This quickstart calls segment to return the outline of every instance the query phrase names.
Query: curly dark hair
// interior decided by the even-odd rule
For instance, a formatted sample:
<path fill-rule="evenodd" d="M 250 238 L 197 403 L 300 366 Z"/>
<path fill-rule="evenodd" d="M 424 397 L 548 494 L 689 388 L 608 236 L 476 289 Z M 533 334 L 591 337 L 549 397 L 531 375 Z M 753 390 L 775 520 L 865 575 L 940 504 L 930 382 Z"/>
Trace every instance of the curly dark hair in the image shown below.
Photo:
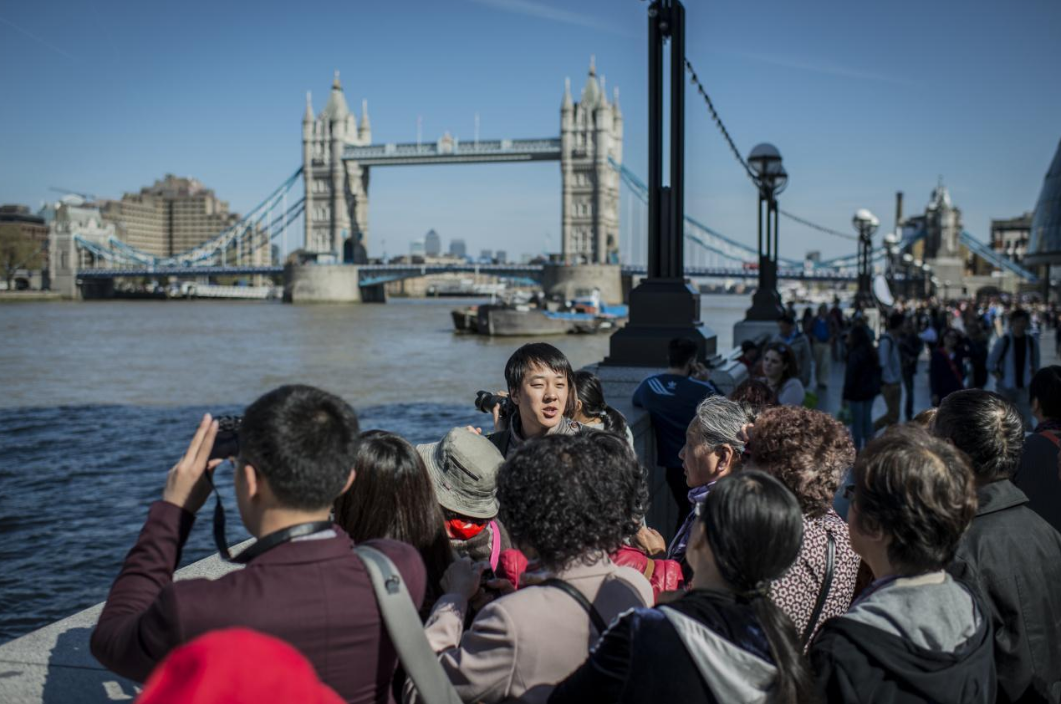
<path fill-rule="evenodd" d="M 756 379 L 748 378 L 736 386 L 729 395 L 729 399 L 743 404 L 750 410 L 753 417 L 762 412 L 765 408 L 777 405 L 777 397 L 775 392 L 763 381 Z"/>
<path fill-rule="evenodd" d="M 828 414 L 802 407 L 779 406 L 764 409 L 755 420 L 750 446 L 753 466 L 778 478 L 795 494 L 807 518 L 815 518 L 827 513 L 844 474 L 854 463 L 855 451 L 851 437 L 844 425 Z"/>
<path fill-rule="evenodd" d="M 890 428 L 884 435 L 871 441 L 859 457 L 853 473 L 858 526 L 864 533 L 879 530 L 892 538 L 887 548 L 889 560 L 904 574 L 910 575 L 941 569 L 953 561 L 960 540 L 976 513 L 977 501 L 975 478 L 964 454 L 950 443 L 934 437 L 919 426 L 907 424 Z"/>
<path fill-rule="evenodd" d="M 572 436 L 551 435 L 526 443 L 517 449 L 500 469 L 497 480 L 497 495 L 500 505 L 499 516 L 517 546 L 533 550 L 546 568 L 559 572 L 576 561 L 593 562 L 600 552 L 611 553 L 638 530 L 648 502 L 646 474 L 625 439 L 606 432 L 588 432 Z"/>

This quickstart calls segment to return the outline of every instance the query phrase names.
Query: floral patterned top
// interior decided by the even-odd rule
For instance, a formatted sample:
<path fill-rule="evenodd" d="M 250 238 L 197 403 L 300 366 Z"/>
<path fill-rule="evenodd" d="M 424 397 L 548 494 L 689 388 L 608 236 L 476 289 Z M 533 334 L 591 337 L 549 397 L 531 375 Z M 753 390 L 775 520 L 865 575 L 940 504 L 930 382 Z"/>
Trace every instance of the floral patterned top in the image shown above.
<path fill-rule="evenodd" d="M 832 534 L 836 544 L 833 580 L 822 612 L 807 643 L 811 642 L 815 633 L 826 620 L 846 613 L 852 603 L 861 558 L 851 548 L 847 524 L 831 507 L 826 514 L 813 519 L 804 518 L 804 535 L 801 549 L 793 566 L 782 578 L 771 585 L 770 596 L 778 607 L 793 620 L 799 636 L 806 630 L 821 588 L 826 568 L 828 545 L 828 534 Z"/>

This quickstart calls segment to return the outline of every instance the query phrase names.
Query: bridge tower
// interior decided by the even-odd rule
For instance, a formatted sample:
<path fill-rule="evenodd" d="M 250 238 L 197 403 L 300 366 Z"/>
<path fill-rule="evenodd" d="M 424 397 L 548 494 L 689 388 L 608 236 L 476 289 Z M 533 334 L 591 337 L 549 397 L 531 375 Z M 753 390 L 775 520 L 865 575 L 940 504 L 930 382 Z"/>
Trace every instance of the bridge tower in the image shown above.
<path fill-rule="evenodd" d="M 315 254 L 322 261 L 351 261 L 360 263 L 364 261 L 368 221 L 368 169 L 359 167 L 355 162 L 344 162 L 342 156 L 346 145 L 361 146 L 371 144 L 371 131 L 367 108 L 367 101 L 363 101 L 360 125 L 348 108 L 337 70 L 328 101 L 320 115 L 314 117 L 311 97 L 308 92 L 303 122 L 303 177 L 305 189 L 305 226 L 304 251 Z"/>
<path fill-rule="evenodd" d="M 572 101 L 570 79 L 566 79 L 561 109 L 562 234 L 562 256 L 566 263 L 619 263 L 619 200 L 620 176 L 608 163 L 609 157 L 622 164 L 623 119 L 619 103 L 619 91 L 615 90 L 613 103 L 608 102 L 603 75 L 598 83 L 594 61 L 592 57 L 587 78 L 578 103 Z"/>

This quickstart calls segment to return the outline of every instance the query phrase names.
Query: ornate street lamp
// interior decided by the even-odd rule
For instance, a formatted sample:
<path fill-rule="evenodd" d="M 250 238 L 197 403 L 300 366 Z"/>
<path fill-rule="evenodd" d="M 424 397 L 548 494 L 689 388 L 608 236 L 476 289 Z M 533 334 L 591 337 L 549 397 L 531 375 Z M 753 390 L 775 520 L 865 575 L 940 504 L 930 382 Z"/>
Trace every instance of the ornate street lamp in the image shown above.
<path fill-rule="evenodd" d="M 859 209 L 852 218 L 852 222 L 859 235 L 858 268 L 858 291 L 856 297 L 856 303 L 861 303 L 863 308 L 869 308 L 876 305 L 872 291 L 871 270 L 872 236 L 879 225 L 879 220 L 873 213 L 866 209 Z"/>
<path fill-rule="evenodd" d="M 750 321 L 775 321 L 785 313 L 777 287 L 778 279 L 778 209 L 776 197 L 786 188 L 788 175 L 782 163 L 782 158 L 778 149 L 770 143 L 761 143 L 753 148 L 747 160 L 752 169 L 758 189 L 758 287 L 753 297 L 752 307 L 747 311 L 746 319 Z"/>

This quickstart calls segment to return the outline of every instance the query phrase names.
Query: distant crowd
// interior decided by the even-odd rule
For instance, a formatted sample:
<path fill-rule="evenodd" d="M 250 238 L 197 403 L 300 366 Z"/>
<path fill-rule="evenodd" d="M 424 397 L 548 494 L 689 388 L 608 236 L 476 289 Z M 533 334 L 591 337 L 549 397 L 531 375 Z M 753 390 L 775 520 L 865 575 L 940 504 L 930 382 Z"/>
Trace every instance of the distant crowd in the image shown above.
<path fill-rule="evenodd" d="M 1040 366 L 1037 330 L 1057 320 L 1018 309 L 982 310 L 961 304 L 898 306 L 877 336 L 861 313 L 848 320 L 823 306 L 801 321 L 786 313 L 773 340 L 751 341 L 741 348 L 749 377 L 724 395 L 693 340 L 671 340 L 664 372 L 645 377 L 629 400 L 650 416 L 655 453 L 606 399 L 600 378 L 574 369 L 559 350 L 545 343 L 524 344 L 507 360 L 504 392 L 481 393 L 476 405 L 493 413 L 494 429 L 452 428 L 436 443 L 415 446 L 392 432 L 360 430 L 354 409 L 328 391 L 299 385 L 279 387 L 250 404 L 236 426 L 205 416 L 172 470 L 108 596 L 91 641 L 92 653 L 106 668 L 144 684 L 140 702 L 719 702 L 1061 702 L 1061 366 Z M 240 520 L 256 541 L 231 559 L 242 567 L 216 579 L 173 580 L 184 544 L 223 467 L 232 469 Z M 928 348 L 932 409 L 913 418 L 911 375 Z M 817 409 L 830 385 L 833 362 L 843 362 L 843 405 L 837 416 Z M 675 520 L 649 526 L 645 515 L 666 504 Z M 214 509 L 214 535 L 227 555 L 220 499 Z M 875 422 L 870 413 L 876 395 L 884 396 L 888 413 Z M 907 423 L 898 422 L 905 387 Z M 982 389 L 992 374 L 997 392 Z"/>

